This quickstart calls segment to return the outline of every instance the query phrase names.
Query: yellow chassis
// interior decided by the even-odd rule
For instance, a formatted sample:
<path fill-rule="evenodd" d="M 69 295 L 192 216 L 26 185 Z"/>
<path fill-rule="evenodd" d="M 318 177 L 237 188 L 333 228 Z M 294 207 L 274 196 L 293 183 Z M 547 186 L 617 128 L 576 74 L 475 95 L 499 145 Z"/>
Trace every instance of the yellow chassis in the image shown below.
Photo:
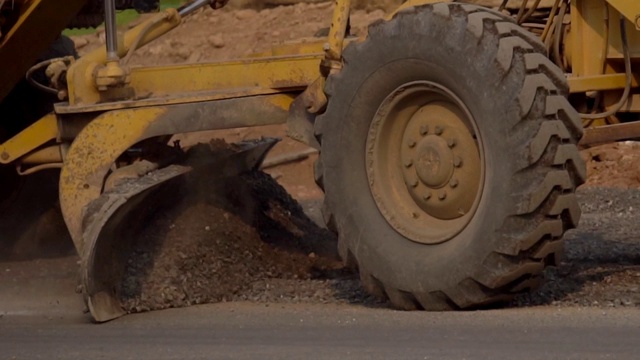
<path fill-rule="evenodd" d="M 312 43 L 284 46 L 265 56 L 229 62 L 156 67 L 127 68 L 118 64 L 108 64 L 105 49 L 96 50 L 73 63 L 67 72 L 68 102 L 57 104 L 54 113 L 46 116 L 10 140 L 0 145 L 0 164 L 61 164 L 60 201 L 65 220 L 78 251 L 83 252 L 82 216 L 84 208 L 101 194 L 110 167 L 123 152 L 142 140 L 158 136 L 198 131 L 284 123 L 289 122 L 295 137 L 313 145 L 313 134 L 307 119 L 322 110 L 327 101 L 324 95 L 324 81 L 329 73 L 340 71 L 342 50 L 348 40 L 344 36 L 349 14 L 350 0 L 337 0 L 328 39 Z M 633 57 L 640 57 L 640 37 L 635 28 L 640 26 L 640 2 L 620 0 L 581 0 L 571 2 L 572 27 L 569 43 L 573 73 L 568 76 L 571 93 L 623 89 L 626 77 L 609 65 L 604 73 L 601 66 L 621 60 L 621 44 L 613 34 L 606 41 L 602 36 L 604 26 L 603 15 L 605 7 L 609 6 L 610 18 L 615 20 L 618 12 L 627 18 L 634 34 L 631 38 Z M 120 56 L 124 56 L 137 40 L 142 45 L 161 36 L 180 24 L 180 15 L 172 9 L 159 14 L 129 31 L 119 49 Z M 428 3 L 443 2 L 439 0 L 409 0 L 397 10 Z M 46 0 L 33 1 L 34 12 Z M 30 21 L 29 14 L 22 14 L 25 25 Z M 637 86 L 639 79 L 634 78 L 633 87 Z M 120 79 L 117 74 L 127 74 Z M 609 51 L 601 51 L 604 45 Z"/>

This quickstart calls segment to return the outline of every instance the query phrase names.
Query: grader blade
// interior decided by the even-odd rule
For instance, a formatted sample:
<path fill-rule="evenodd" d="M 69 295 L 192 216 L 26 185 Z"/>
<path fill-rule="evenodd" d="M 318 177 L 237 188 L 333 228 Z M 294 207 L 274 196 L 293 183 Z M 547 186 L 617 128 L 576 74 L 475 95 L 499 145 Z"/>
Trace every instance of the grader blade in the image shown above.
<path fill-rule="evenodd" d="M 83 223 L 84 250 L 81 256 L 81 277 L 84 299 L 91 314 L 96 322 L 105 322 L 119 317 L 125 314 L 119 299 L 118 289 L 123 276 L 131 244 L 145 226 L 155 215 L 172 206 L 185 191 L 189 191 L 188 185 L 195 183 L 188 177 L 197 177 L 196 181 L 200 184 L 213 183 L 223 178 L 236 176 L 259 168 L 268 152 L 279 140 L 275 139 L 265 139 L 257 142 L 237 144 L 232 152 L 226 151 L 220 153 L 198 150 L 188 154 L 187 160 L 181 165 L 172 165 L 149 173 L 139 178 L 122 181 L 104 193 L 86 207 Z"/>

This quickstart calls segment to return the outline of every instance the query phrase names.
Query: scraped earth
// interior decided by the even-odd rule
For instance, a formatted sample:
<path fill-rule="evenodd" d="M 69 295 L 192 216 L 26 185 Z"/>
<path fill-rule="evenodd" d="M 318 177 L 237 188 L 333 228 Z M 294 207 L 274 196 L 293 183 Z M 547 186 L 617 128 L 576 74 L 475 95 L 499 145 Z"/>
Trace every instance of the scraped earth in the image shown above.
<path fill-rule="evenodd" d="M 118 289 L 126 311 L 136 312 L 214 302 L 230 301 L 325 303 L 344 302 L 375 306 L 389 305 L 364 293 L 353 270 L 344 268 L 336 256 L 336 237 L 321 226 L 319 212 L 322 194 L 313 181 L 313 163 L 317 156 L 313 155 L 305 160 L 272 168 L 265 173 L 255 172 L 209 187 L 179 193 L 173 208 L 160 212 L 134 244 L 123 281 Z M 640 306 L 640 243 L 637 220 L 640 202 L 640 147 L 636 142 L 625 142 L 582 150 L 588 169 L 588 181 L 578 192 L 583 211 L 580 228 L 567 234 L 565 259 L 559 266 L 546 271 L 547 282 L 537 291 L 517 298 L 511 306 L 595 306 L 599 307 Z M 208 9 L 185 21 L 184 26 L 141 49 L 131 60 L 135 65 L 154 65 L 226 60 L 269 49 L 273 44 L 298 39 L 311 39 L 331 21 L 330 3 L 313 3 L 263 9 L 225 9 L 215 12 Z M 284 139 L 271 153 L 275 156 L 299 151 L 307 148 L 286 138 L 285 126 L 269 126 L 184 135 L 180 139 L 186 144 L 205 141 L 215 137 L 235 141 L 266 136 L 280 136 Z M 367 24 L 383 16 L 385 12 L 356 10 L 352 24 L 354 34 L 365 34 Z M 73 38 L 81 55 L 103 44 L 103 34 Z"/>
<path fill-rule="evenodd" d="M 295 200 L 267 174 L 257 171 L 227 179 L 213 187 L 194 188 L 189 181 L 180 189 L 184 194 L 172 208 L 156 217 L 147 227 L 134 244 L 120 290 L 122 303 L 128 312 L 137 312 L 223 301 L 243 300 L 272 302 L 276 301 L 295 302 L 335 297 L 339 292 L 338 281 L 349 283 L 349 288 L 357 290 L 344 296 L 344 301 L 364 301 L 375 302 L 359 290 L 352 271 L 343 268 L 335 253 L 335 237 L 309 219 Z"/>
<path fill-rule="evenodd" d="M 356 273 L 342 266 L 335 252 L 335 236 L 309 219 L 301 207 L 269 174 L 255 172 L 228 181 L 214 189 L 208 188 L 203 192 L 192 188 L 176 207 L 158 217 L 150 226 L 152 230 L 140 238 L 132 255 L 122 289 L 122 299 L 128 312 L 136 312 L 205 303 L 227 301 L 329 303 L 342 302 L 362 304 L 368 306 L 389 306 L 386 302 L 367 295 L 360 286 Z M 557 267 L 546 269 L 546 282 L 535 293 L 518 296 L 510 306 L 523 307 L 542 305 L 563 306 L 617 307 L 640 306 L 640 241 L 637 236 L 636 219 L 640 210 L 640 180 L 635 176 L 637 168 L 633 159 L 640 160 L 636 142 L 628 142 L 597 147 L 582 151 L 589 168 L 589 182 L 577 192 L 584 211 L 580 228 L 567 234 L 565 259 Z M 611 187 L 609 181 L 626 187 Z M 614 172 L 610 178 L 602 174 Z M 611 156 L 612 151 L 622 155 Z"/>

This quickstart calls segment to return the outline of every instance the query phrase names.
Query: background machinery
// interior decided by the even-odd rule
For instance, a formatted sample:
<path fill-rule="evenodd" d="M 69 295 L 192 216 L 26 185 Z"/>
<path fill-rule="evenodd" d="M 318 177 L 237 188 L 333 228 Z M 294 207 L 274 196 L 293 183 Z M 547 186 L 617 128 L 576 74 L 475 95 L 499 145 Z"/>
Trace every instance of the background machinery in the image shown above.
<path fill-rule="evenodd" d="M 82 291 L 94 320 L 105 321 L 124 315 L 116 294 L 132 218 L 144 222 L 145 209 L 156 206 L 149 195 L 194 171 L 206 171 L 216 177 L 257 168 L 275 140 L 265 139 L 241 145 L 227 158 L 196 156 L 169 141 L 172 135 L 207 130 L 287 123 L 292 137 L 322 150 L 316 166 L 316 180 L 326 193 L 323 212 L 328 227 L 339 234 L 339 251 L 345 263 L 357 267 L 366 290 L 387 298 L 398 308 L 437 310 L 475 308 L 505 301 L 540 284 L 544 267 L 555 263 L 562 250 L 562 234 L 577 225 L 581 212 L 574 192 L 587 176 L 577 143 L 585 145 L 639 137 L 637 77 L 632 66 L 640 48 L 640 6 L 633 1 L 609 0 L 502 1 L 492 9 L 459 1 L 408 0 L 384 20 L 372 24 L 365 39 L 352 37 L 348 32 L 350 0 L 337 0 L 328 38 L 312 43 L 282 45 L 270 53 L 234 61 L 155 67 L 132 67 L 128 63 L 133 51 L 179 26 L 181 19 L 206 6 L 221 7 L 226 1 L 197 0 L 179 8 L 160 11 L 119 38 L 115 26 L 115 9 L 158 10 L 158 1 L 72 0 L 61 6 L 53 0 L 0 1 L 0 98 L 5 106 L 0 114 L 0 208 L 13 209 L 12 197 L 20 183 L 18 176 L 60 167 L 59 202 L 68 231 L 79 255 Z M 105 20 L 106 47 L 78 58 L 58 35 L 66 27 L 97 25 Z M 6 102 L 23 85 L 26 81 L 48 97 L 37 104 L 56 104 L 28 117 Z M 52 43 L 59 46 L 54 55 L 41 58 Z M 23 93 L 18 98 L 36 105 L 36 97 Z M 5 210 L 3 217 L 21 216 Z"/>

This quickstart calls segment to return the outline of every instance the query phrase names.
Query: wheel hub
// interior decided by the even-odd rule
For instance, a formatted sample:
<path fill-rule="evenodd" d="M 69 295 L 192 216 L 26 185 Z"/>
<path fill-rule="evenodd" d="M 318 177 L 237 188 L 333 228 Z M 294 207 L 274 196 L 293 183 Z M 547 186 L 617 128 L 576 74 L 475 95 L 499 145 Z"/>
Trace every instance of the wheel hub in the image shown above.
<path fill-rule="evenodd" d="M 454 107 L 447 102 L 435 101 L 420 108 L 409 120 L 404 132 L 405 144 L 401 151 L 401 156 L 406 162 L 402 172 L 409 193 L 419 207 L 433 217 L 448 220 L 458 218 L 469 212 L 476 195 L 479 173 L 473 168 L 470 174 L 462 165 L 480 161 L 473 138 Z"/>
<path fill-rule="evenodd" d="M 414 154 L 415 164 L 415 171 L 420 181 L 425 185 L 432 188 L 441 188 L 446 184 L 453 174 L 453 153 L 448 146 L 446 141 L 442 138 L 434 135 L 428 135 L 420 141 Z"/>
<path fill-rule="evenodd" d="M 378 207 L 389 223 L 399 232 L 413 241 L 431 244 L 441 243 L 450 239 L 462 230 L 470 220 L 478 202 L 483 175 L 480 147 L 474 122 L 464 104 L 447 89 L 427 82 L 415 82 L 399 88 L 386 99 L 372 123 L 367 145 L 370 150 L 367 155 L 368 173 L 372 191 Z"/>

